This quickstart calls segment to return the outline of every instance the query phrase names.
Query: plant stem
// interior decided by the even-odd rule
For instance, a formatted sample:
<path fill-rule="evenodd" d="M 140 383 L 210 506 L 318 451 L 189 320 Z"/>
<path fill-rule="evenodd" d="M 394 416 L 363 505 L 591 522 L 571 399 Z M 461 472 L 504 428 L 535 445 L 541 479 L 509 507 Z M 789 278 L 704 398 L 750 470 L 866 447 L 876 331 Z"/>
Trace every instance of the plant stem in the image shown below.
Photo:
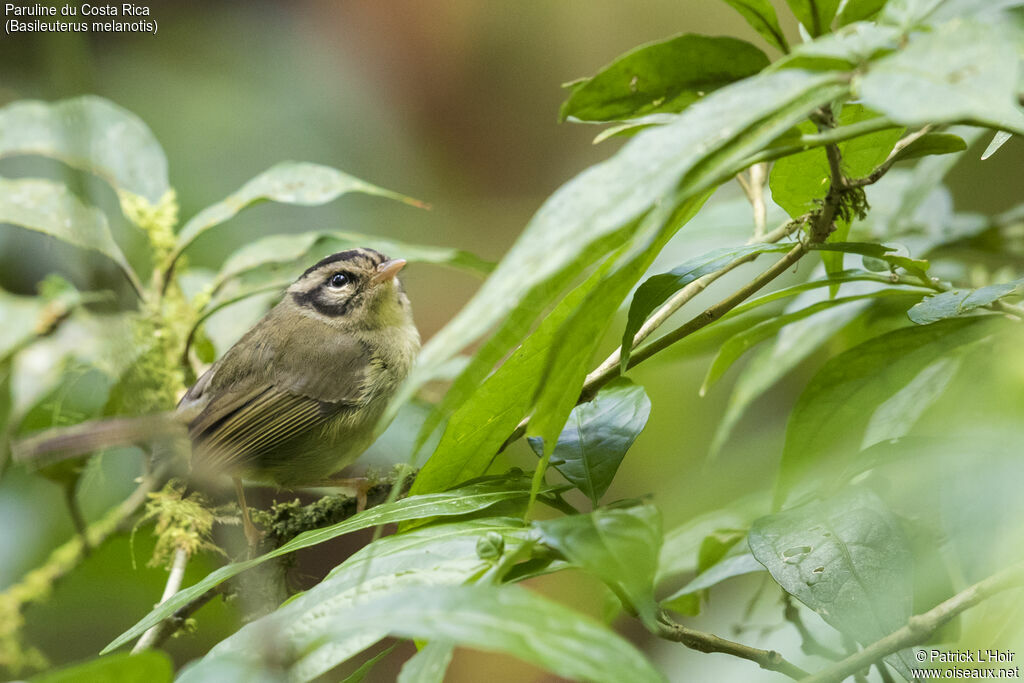
<path fill-rule="evenodd" d="M 731 655 L 757 663 L 761 668 L 781 673 L 795 680 L 800 680 L 808 676 L 807 672 L 788 661 L 779 652 L 755 648 L 722 638 L 718 636 L 689 628 L 670 621 L 665 615 L 661 615 L 656 633 L 661 638 L 682 644 L 692 649 L 706 653 L 716 652 Z"/>
<path fill-rule="evenodd" d="M 1020 563 L 995 574 L 955 595 L 927 612 L 911 617 L 905 626 L 848 657 L 806 678 L 804 683 L 838 683 L 856 672 L 864 669 L 892 654 L 911 646 L 925 642 L 940 627 L 965 610 L 1000 592 L 1024 585 L 1024 563 Z"/>
<path fill-rule="evenodd" d="M 739 257 L 718 270 L 707 274 L 688 284 L 677 292 L 648 318 L 634 336 L 631 348 L 636 348 L 669 318 L 683 306 L 703 291 L 713 282 L 739 266 L 755 260 L 760 254 L 754 253 Z M 775 243 L 792 233 L 810 217 L 802 216 L 785 224 L 762 236 L 761 243 Z M 587 376 L 586 383 L 603 374 L 620 364 L 621 348 L 616 348 L 598 367 Z M 755 237 L 746 243 L 751 244 L 759 242 Z"/>
<path fill-rule="evenodd" d="M 184 578 L 185 569 L 189 558 L 187 551 L 179 547 L 175 551 L 168 579 L 158 605 L 166 601 L 180 589 Z M 138 653 L 156 645 L 158 640 L 162 641 L 161 632 L 167 628 L 170 618 L 149 629 L 141 636 L 132 650 L 132 654 Z"/>

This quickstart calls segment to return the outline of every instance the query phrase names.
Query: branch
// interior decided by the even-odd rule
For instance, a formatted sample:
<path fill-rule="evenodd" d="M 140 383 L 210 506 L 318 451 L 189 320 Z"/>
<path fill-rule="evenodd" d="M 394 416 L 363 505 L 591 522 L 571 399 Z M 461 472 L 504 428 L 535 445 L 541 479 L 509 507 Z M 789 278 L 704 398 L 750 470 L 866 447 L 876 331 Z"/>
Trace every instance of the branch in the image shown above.
<path fill-rule="evenodd" d="M 971 586 L 925 613 L 911 617 L 905 626 L 843 660 L 824 669 L 805 679 L 805 683 L 838 683 L 856 672 L 867 668 L 888 656 L 908 647 L 925 642 L 943 625 L 965 610 L 1000 592 L 1024 585 L 1024 563 L 1019 563 Z"/>
<path fill-rule="evenodd" d="M 189 557 L 187 551 L 179 547 L 175 552 L 168 579 L 161 598 L 157 605 L 161 604 L 178 592 L 182 584 L 187 563 Z M 166 638 L 168 634 L 161 637 L 162 633 L 170 619 L 168 619 L 150 628 L 141 636 L 132 650 L 132 655 L 152 647 Z"/>
<path fill-rule="evenodd" d="M 931 131 L 933 127 L 928 125 L 915 132 L 908 135 L 898 141 L 884 162 L 875 169 L 867 176 L 857 179 L 853 179 L 846 181 L 846 186 L 850 188 L 858 188 L 873 184 L 882 178 L 897 160 L 901 152 L 907 147 Z"/>
<path fill-rule="evenodd" d="M 661 614 L 656 635 L 664 639 L 680 643 L 692 649 L 706 653 L 716 652 L 730 655 L 754 662 L 764 669 L 781 673 L 795 680 L 799 680 L 808 676 L 807 672 L 788 661 L 777 651 L 759 649 L 728 640 L 715 635 L 692 629 L 670 621 L 666 615 Z"/>
<path fill-rule="evenodd" d="M 739 266 L 755 260 L 760 254 L 754 253 L 736 258 L 719 270 L 707 274 L 690 283 L 677 292 L 648 318 L 634 336 L 631 348 L 636 348 L 644 341 L 671 316 L 715 281 Z M 809 214 L 787 222 L 774 230 L 762 236 L 760 240 L 753 238 L 746 243 L 751 244 L 759 242 L 774 243 L 791 234 L 810 219 Z M 620 366 L 621 348 L 616 348 L 586 379 L 587 383 L 609 371 L 611 368 Z M 525 422 L 521 425 L 525 428 Z"/>

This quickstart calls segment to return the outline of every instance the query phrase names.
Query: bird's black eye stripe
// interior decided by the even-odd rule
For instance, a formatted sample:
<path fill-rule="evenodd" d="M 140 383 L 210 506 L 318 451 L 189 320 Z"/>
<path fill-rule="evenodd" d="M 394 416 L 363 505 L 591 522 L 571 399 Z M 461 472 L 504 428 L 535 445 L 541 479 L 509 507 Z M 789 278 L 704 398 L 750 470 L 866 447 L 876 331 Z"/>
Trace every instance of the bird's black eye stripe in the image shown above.
<path fill-rule="evenodd" d="M 331 288 L 339 288 L 343 287 L 351 281 L 352 277 L 346 273 L 342 272 L 337 272 L 329 277 L 327 283 Z"/>

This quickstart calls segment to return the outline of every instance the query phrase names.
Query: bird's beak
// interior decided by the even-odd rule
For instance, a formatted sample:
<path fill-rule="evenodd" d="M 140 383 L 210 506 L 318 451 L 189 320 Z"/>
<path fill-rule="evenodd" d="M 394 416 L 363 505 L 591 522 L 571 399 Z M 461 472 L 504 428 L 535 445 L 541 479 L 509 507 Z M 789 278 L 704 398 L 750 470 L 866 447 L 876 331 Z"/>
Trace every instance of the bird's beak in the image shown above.
<path fill-rule="evenodd" d="M 407 261 L 403 259 L 393 259 L 382 262 L 377 268 L 376 274 L 371 279 L 372 283 L 376 284 L 392 280 L 405 265 Z"/>

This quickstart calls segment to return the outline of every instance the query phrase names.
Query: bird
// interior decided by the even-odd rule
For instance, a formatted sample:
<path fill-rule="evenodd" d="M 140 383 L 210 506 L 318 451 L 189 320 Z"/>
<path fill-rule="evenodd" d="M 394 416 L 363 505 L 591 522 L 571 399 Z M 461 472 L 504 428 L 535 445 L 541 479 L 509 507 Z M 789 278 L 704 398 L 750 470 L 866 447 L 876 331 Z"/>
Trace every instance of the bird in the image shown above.
<path fill-rule="evenodd" d="M 41 432 L 15 445 L 15 458 L 38 466 L 100 449 L 186 432 L 191 445 L 191 471 L 206 476 L 228 475 L 234 480 L 247 536 L 251 543 L 261 535 L 250 520 L 242 480 L 272 484 L 283 488 L 352 483 L 331 477 L 357 459 L 373 441 L 378 423 L 388 403 L 411 368 L 421 343 L 408 298 L 397 275 L 407 263 L 368 248 L 356 248 L 329 255 L 309 267 L 286 291 L 282 299 L 187 389 L 173 412 L 160 415 L 102 420 Z M 365 490 L 358 489 L 361 507 L 365 506 Z"/>

